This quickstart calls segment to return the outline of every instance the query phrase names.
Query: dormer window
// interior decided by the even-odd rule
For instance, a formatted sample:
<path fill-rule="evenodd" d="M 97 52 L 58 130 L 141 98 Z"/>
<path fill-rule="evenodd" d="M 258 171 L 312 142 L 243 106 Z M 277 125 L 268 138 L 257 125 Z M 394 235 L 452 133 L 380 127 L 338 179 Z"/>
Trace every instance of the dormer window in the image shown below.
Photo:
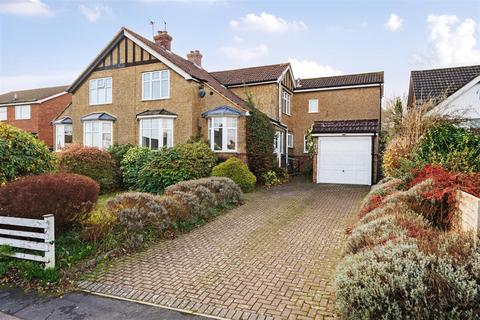
<path fill-rule="evenodd" d="M 112 77 L 107 78 L 103 78 L 95 79 L 90 80 L 89 85 L 89 105 L 112 104 Z"/>
<path fill-rule="evenodd" d="M 169 70 L 161 70 L 159 71 L 146 72 L 142 74 L 142 100 L 150 100 L 169 99 L 169 86 L 170 88 L 169 79 Z"/>

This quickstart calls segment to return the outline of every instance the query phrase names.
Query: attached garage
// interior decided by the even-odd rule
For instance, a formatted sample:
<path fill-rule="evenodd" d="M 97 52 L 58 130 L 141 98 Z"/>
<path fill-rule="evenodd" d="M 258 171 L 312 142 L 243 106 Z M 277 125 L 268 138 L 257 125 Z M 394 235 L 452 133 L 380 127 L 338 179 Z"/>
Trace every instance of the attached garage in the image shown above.
<path fill-rule="evenodd" d="M 370 185 L 375 182 L 376 169 L 375 162 L 376 157 L 375 154 L 377 140 L 378 124 L 378 120 L 352 120 L 348 121 L 327 121 L 315 122 L 312 132 L 316 142 L 316 151 L 314 169 L 314 180 L 318 183 Z"/>

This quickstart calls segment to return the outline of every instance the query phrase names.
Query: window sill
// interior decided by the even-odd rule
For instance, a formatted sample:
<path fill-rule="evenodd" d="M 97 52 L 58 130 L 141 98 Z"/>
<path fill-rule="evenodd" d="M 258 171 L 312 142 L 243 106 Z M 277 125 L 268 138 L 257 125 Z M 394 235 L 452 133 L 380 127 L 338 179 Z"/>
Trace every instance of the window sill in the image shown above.
<path fill-rule="evenodd" d="M 283 112 L 281 113 L 284 115 L 291 116 L 291 114 Z"/>
<path fill-rule="evenodd" d="M 313 114 L 320 113 L 318 111 L 314 112 L 312 112 L 308 111 L 309 114 Z"/>
<path fill-rule="evenodd" d="M 152 99 L 141 99 L 142 102 L 154 101 L 163 100 L 167 100 L 171 98 L 169 96 L 167 97 Z"/>
<path fill-rule="evenodd" d="M 238 153 L 238 151 L 236 150 L 231 150 L 225 151 L 227 150 L 223 151 L 225 150 L 211 150 L 215 153 Z"/>
<path fill-rule="evenodd" d="M 97 106 L 110 105 L 113 103 L 111 102 L 107 103 L 95 104 L 89 104 L 89 106 Z"/>

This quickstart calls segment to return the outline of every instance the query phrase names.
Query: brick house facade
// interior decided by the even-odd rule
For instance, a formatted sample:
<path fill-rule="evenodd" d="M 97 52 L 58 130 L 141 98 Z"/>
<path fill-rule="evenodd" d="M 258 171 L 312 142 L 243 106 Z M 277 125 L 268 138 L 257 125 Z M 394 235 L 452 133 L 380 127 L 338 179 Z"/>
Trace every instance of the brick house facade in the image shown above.
<path fill-rule="evenodd" d="M 52 122 L 68 105 L 71 101 L 72 95 L 66 92 L 67 86 L 53 87 L 19 91 L 10 92 L 0 96 L 0 121 L 4 122 L 34 134 L 50 148 L 54 149 L 54 135 Z"/>
<path fill-rule="evenodd" d="M 315 122 L 329 120 L 373 119 L 380 120 L 381 99 L 383 88 L 383 72 L 325 78 L 295 80 L 290 63 L 214 72 L 208 72 L 201 67 L 202 56 L 198 50 L 188 52 L 186 60 L 171 51 L 171 36 L 165 31 L 160 31 L 151 41 L 123 27 L 116 36 L 68 89 L 73 95 L 71 104 L 56 120 L 71 119 L 73 126 L 73 143 L 104 147 L 116 143 L 129 143 L 142 145 L 152 148 L 175 145 L 186 141 L 193 136 L 202 136 L 209 140 L 212 148 L 222 159 L 233 155 L 246 161 L 246 118 L 249 114 L 246 100 L 250 97 L 257 108 L 269 116 L 276 131 L 274 145 L 278 163 L 291 169 L 305 169 L 311 161 L 304 151 L 304 136 Z M 313 99 L 317 100 L 318 112 L 308 113 L 309 103 Z"/>

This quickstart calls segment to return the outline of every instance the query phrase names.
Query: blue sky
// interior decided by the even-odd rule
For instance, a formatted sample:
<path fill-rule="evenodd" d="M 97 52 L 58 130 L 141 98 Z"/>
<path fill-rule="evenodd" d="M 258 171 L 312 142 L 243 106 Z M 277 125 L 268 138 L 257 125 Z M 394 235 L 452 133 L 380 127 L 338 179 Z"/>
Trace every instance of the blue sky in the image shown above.
<path fill-rule="evenodd" d="M 152 34 L 149 20 L 155 20 L 157 29 L 163 27 L 162 19 L 167 20 L 167 29 L 173 37 L 172 50 L 182 55 L 193 49 L 199 49 L 203 55 L 203 67 L 209 71 L 291 61 L 295 77 L 309 77 L 385 70 L 385 89 L 387 98 L 407 93 L 410 70 L 462 65 L 480 64 L 480 1 L 252 1 L 189 0 L 89 1 L 7 0 L 0 0 L 0 92 L 65 84 L 73 81 L 111 39 L 121 26 L 126 26 L 148 37 Z"/>

